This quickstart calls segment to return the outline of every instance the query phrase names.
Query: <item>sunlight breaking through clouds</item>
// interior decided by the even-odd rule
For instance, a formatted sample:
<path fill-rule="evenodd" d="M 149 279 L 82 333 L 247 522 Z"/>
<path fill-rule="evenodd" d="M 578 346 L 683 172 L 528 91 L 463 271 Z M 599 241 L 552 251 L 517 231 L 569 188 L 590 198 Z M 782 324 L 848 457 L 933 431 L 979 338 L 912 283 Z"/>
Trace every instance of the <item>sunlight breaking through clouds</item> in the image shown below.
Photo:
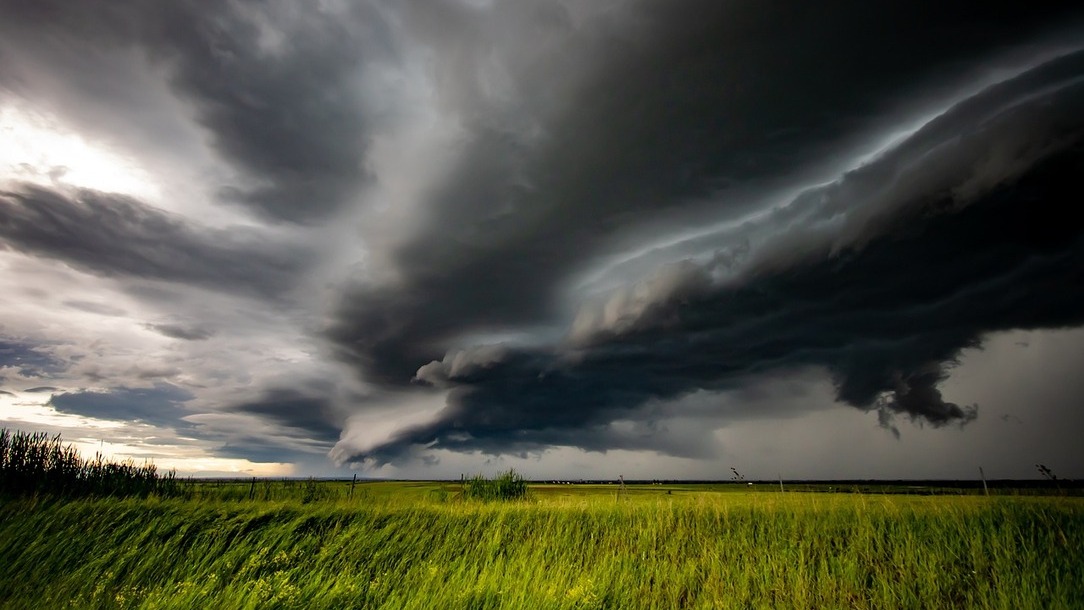
<path fill-rule="evenodd" d="M 64 127 L 56 118 L 13 105 L 0 106 L 0 136 L 4 144 L 0 149 L 0 180 L 28 182 L 43 186 L 66 185 L 124 194 L 152 200 L 160 196 L 160 191 L 153 179 L 132 157 L 117 153 L 106 146 L 89 142 L 76 132 Z"/>

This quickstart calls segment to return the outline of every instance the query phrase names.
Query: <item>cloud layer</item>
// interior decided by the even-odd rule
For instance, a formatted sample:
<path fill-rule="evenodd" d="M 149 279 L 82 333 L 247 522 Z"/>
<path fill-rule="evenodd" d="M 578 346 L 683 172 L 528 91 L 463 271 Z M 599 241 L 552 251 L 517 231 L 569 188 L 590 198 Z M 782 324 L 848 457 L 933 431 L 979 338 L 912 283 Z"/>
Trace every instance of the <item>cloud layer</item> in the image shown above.
<path fill-rule="evenodd" d="M 89 190 L 67 192 L 20 184 L 15 191 L 0 191 L 0 234 L 6 247 L 30 254 L 63 261 L 74 268 L 108 277 L 128 276 L 180 283 L 226 292 L 239 291 L 271 297 L 289 287 L 296 275 L 302 272 L 311 256 L 303 247 L 279 243 L 270 248 L 258 232 L 242 228 L 213 229 L 189 223 L 127 197 Z M 186 334 L 174 326 L 156 329 L 168 335 Z"/>
<path fill-rule="evenodd" d="M 897 435 L 905 419 L 930 428 L 970 427 L 987 406 L 945 392 L 962 357 L 994 334 L 1081 326 L 1084 242 L 1070 204 L 1084 161 L 1084 15 L 1074 3 L 992 4 L 980 11 L 933 2 L 840 2 L 802 8 L 781 3 L 497 1 L 266 3 L 122 2 L 103 7 L 63 2 L 0 0 L 0 123 L 11 144 L 0 156 L 0 288 L 12 297 L 0 307 L 0 370 L 11 415 L 151 426 L 224 459 L 309 464 L 329 453 L 338 464 L 435 466 L 436 456 L 646 452 L 689 460 L 713 460 L 723 450 L 715 433 L 728 425 L 809 416 L 846 404 Z"/>

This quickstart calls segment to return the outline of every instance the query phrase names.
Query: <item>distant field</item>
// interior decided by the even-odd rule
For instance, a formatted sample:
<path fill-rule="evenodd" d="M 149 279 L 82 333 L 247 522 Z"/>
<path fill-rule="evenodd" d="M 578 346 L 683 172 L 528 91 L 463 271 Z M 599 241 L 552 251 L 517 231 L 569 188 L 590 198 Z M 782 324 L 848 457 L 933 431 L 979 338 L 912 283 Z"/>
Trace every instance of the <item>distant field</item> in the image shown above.
<path fill-rule="evenodd" d="M 906 495 L 897 493 L 781 492 L 773 485 L 636 485 L 620 493 L 617 485 L 532 485 L 528 501 L 486 503 L 460 500 L 458 484 L 421 482 L 230 481 L 189 484 L 187 499 L 9 500 L 0 503 L 0 608 L 890 608 L 1084 608 L 1084 499 L 1065 496 Z"/>

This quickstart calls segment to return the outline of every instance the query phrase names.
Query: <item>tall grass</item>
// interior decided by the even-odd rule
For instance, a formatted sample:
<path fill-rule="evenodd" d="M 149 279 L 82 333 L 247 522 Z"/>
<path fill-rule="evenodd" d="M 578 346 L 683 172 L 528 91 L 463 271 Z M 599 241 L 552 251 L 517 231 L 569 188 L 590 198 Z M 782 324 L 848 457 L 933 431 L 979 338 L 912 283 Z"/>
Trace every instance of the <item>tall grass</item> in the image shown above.
<path fill-rule="evenodd" d="M 159 477 L 153 467 L 83 460 L 57 436 L 0 432 L 0 608 L 166 609 L 511 608 L 572 609 L 631 608 L 1084 608 L 1084 499 L 1069 497 L 918 496 L 804 492 L 783 493 L 731 485 L 680 485 L 633 487 L 615 503 L 613 485 L 532 486 L 514 471 L 465 481 L 457 498 L 449 495 L 459 485 L 421 482 L 362 483 L 314 480 L 177 482 L 173 476 Z M 71 501 L 38 501 L 55 495 Z M 474 502 L 481 500 L 518 499 L 514 502 Z"/>
<path fill-rule="evenodd" d="M 150 463 L 139 465 L 130 460 L 118 463 L 104 460 L 100 453 L 92 460 L 84 460 L 73 446 L 64 444 L 59 435 L 51 437 L 44 433 L 30 433 L 0 429 L 0 495 L 10 497 L 42 495 L 64 497 L 175 495 L 180 491 L 173 470 L 159 476 L 156 466 Z"/>
<path fill-rule="evenodd" d="M 0 608 L 23 608 L 467 608 L 1076 608 L 1084 606 L 1084 502 L 1075 498 L 1020 498 L 871 496 L 750 492 L 643 494 L 615 503 L 612 493 L 560 496 L 538 493 L 525 503 L 437 502 L 429 500 L 426 484 L 367 483 L 365 499 L 322 503 L 210 502 L 170 499 L 111 499 L 41 504 L 26 500 L 0 503 Z"/>
<path fill-rule="evenodd" d="M 518 473 L 513 468 L 492 478 L 488 478 L 480 474 L 466 480 L 463 485 L 462 496 L 467 499 L 488 501 L 505 500 L 519 500 L 527 498 L 528 488 L 527 481 Z"/>

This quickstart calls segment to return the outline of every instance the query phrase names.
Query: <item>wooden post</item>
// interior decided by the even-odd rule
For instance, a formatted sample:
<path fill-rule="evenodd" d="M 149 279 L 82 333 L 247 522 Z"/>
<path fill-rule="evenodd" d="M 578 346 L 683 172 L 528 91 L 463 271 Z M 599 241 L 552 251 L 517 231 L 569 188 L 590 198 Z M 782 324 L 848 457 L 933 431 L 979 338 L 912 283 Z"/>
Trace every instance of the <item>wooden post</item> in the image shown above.
<path fill-rule="evenodd" d="M 984 474 L 983 469 L 980 465 L 979 469 L 984 491 L 984 495 L 989 496 L 989 493 L 986 480 Z"/>
<path fill-rule="evenodd" d="M 778 475 L 779 478 L 780 490 L 782 494 L 784 491 L 783 482 L 781 476 L 781 474 Z"/>
<path fill-rule="evenodd" d="M 250 486 L 249 500 L 255 499 L 254 498 L 256 480 L 256 477 L 253 477 Z"/>
<path fill-rule="evenodd" d="M 358 474 L 354 473 L 352 482 L 349 494 L 349 498 L 352 499 L 354 493 L 354 489 L 356 485 L 357 479 L 357 475 Z"/>

